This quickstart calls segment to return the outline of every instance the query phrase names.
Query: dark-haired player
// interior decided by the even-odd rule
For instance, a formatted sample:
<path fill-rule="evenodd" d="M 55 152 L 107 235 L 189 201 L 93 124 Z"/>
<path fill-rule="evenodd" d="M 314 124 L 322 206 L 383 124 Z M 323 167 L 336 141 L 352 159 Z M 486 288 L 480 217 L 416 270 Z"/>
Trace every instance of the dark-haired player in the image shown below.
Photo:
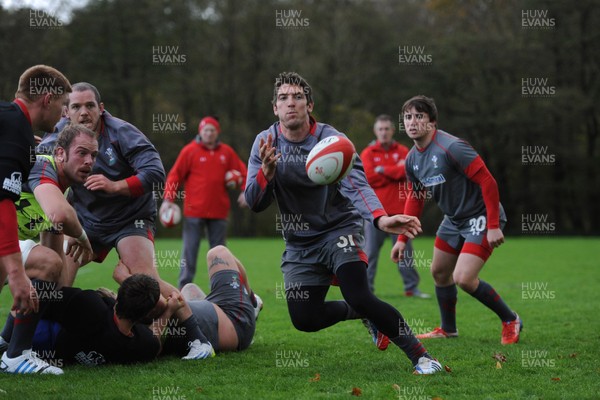
<path fill-rule="evenodd" d="M 283 230 L 286 247 L 282 257 L 282 271 L 284 276 L 288 309 L 293 325 L 300 331 L 314 332 L 348 319 L 367 318 L 378 333 L 373 335 L 376 344 L 381 333 L 403 350 L 412 363 L 417 374 L 431 374 L 441 370 L 440 362 L 431 358 L 417 338 L 413 334 L 400 313 L 390 305 L 376 298 L 369 288 L 366 271 L 367 259 L 363 250 L 364 240 L 362 233 L 363 219 L 370 221 L 379 229 L 396 234 L 405 233 L 412 237 L 420 231 L 420 223 L 417 218 L 400 215 L 388 216 L 367 181 L 359 158 L 350 172 L 340 183 L 321 186 L 308 179 L 305 167 L 306 158 L 311 149 L 323 138 L 342 134 L 329 125 L 316 122 L 311 115 L 314 105 L 311 86 L 298 73 L 282 73 L 275 80 L 272 104 L 273 112 L 278 119 L 271 127 L 257 135 L 251 151 L 245 195 L 249 207 L 256 212 L 264 211 L 275 198 L 281 214 L 298 222 Z M 324 301 L 335 275 L 345 301 Z"/>
<path fill-rule="evenodd" d="M 441 326 L 428 333 L 422 334 L 419 338 L 444 338 L 457 337 L 455 306 L 457 301 L 457 284 L 465 291 L 496 313 L 502 322 L 501 344 L 510 344 L 518 342 L 522 325 L 520 317 L 506 305 L 498 293 L 486 282 L 477 276 L 494 249 L 505 241 L 501 229 L 506 221 L 505 213 L 499 201 L 499 194 L 496 182 L 481 158 L 468 143 L 437 128 L 437 109 L 433 99 L 423 96 L 415 96 L 405 102 L 402 108 L 403 119 L 408 137 L 414 141 L 415 145 L 408 154 L 406 161 L 406 174 L 412 185 L 411 190 L 423 192 L 419 194 L 410 193 L 404 210 L 405 214 L 419 216 L 422 210 L 425 196 L 421 194 L 427 190 L 431 191 L 436 202 L 445 215 L 436 235 L 431 271 L 436 285 L 435 289 L 441 315 Z M 396 261 L 401 257 L 407 237 L 400 235 L 392 250 L 392 258 Z"/>
<path fill-rule="evenodd" d="M 185 285 L 181 292 L 186 304 L 182 307 L 182 311 L 189 310 L 195 317 L 198 329 L 202 332 L 204 345 L 217 352 L 240 351 L 249 347 L 254 335 L 257 317 L 262 307 L 262 300 L 251 291 L 245 269 L 240 261 L 225 246 L 216 246 L 208 251 L 207 256 L 208 272 L 211 289 L 208 296 L 196 285 L 192 283 Z M 164 354 L 175 354 L 182 357 L 186 352 L 189 345 L 185 336 L 180 334 L 179 322 L 175 321 L 167 331 L 166 340 L 164 346 Z M 120 263 L 115 270 L 115 279 L 118 281 L 130 275 L 125 265 Z M 257 298 L 253 302 L 252 297 Z"/>

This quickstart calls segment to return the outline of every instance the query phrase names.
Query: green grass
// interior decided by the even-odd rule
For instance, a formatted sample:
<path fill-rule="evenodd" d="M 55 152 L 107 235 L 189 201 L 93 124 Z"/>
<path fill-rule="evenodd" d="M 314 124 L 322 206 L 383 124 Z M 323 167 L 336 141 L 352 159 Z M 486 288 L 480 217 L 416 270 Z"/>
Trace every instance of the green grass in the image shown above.
<path fill-rule="evenodd" d="M 580 399 L 600 398 L 600 368 L 597 361 L 600 332 L 598 313 L 598 291 L 600 280 L 598 256 L 599 240 L 575 238 L 509 238 L 506 244 L 497 250 L 481 274 L 523 318 L 525 326 L 520 344 L 506 347 L 500 345 L 500 323 L 494 315 L 464 292 L 460 292 L 457 310 L 460 338 L 426 342 L 427 350 L 452 370 L 435 376 L 413 376 L 410 361 L 393 345 L 384 353 L 376 349 L 359 321 L 348 321 L 316 333 L 303 333 L 293 329 L 280 290 L 282 279 L 279 264 L 283 243 L 280 239 L 229 239 L 229 246 L 246 265 L 252 285 L 265 301 L 265 307 L 259 319 L 254 343 L 247 351 L 220 355 L 208 361 L 186 362 L 171 358 L 144 365 L 124 367 L 112 366 L 99 368 L 67 367 L 63 377 L 0 375 L 0 398 L 15 399 L 59 398 L 64 399 L 263 399 L 274 398 L 291 399 L 352 398 L 352 388 L 359 388 L 365 399 Z M 376 285 L 377 295 L 399 309 L 417 332 L 437 325 L 439 317 L 435 300 L 408 299 L 401 295 L 401 279 L 387 256 L 390 248 L 388 243 L 382 251 Z M 110 278 L 116 257 L 113 252 L 105 263 L 87 265 L 78 275 L 76 286 L 91 288 L 101 286 L 116 287 Z M 175 284 L 180 246 L 179 240 L 158 240 L 157 246 L 160 274 L 169 281 Z M 420 238 L 415 243 L 415 250 L 422 251 L 425 261 L 431 257 L 432 238 Z M 422 290 L 433 294 L 432 280 L 427 269 L 421 267 Z M 4 317 L 11 302 L 9 291 L 5 289 L 0 296 L 0 314 Z M 207 288 L 203 246 L 197 283 Z M 501 353 L 507 357 L 500 370 L 496 368 L 495 353 Z M 338 288 L 332 288 L 329 298 L 341 299 Z M 523 284 L 537 289 L 523 289 Z"/>

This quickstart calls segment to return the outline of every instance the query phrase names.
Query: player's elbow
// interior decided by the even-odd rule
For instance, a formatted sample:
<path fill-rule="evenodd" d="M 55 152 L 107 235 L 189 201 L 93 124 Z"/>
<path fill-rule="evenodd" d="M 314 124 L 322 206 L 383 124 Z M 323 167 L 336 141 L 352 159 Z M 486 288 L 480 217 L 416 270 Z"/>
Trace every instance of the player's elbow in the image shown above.
<path fill-rule="evenodd" d="M 74 218 L 76 218 L 76 215 L 74 211 L 71 207 L 58 207 L 55 209 L 49 210 L 46 214 L 51 221 L 54 228 L 59 231 L 63 230 L 65 225 L 66 225 Z"/>

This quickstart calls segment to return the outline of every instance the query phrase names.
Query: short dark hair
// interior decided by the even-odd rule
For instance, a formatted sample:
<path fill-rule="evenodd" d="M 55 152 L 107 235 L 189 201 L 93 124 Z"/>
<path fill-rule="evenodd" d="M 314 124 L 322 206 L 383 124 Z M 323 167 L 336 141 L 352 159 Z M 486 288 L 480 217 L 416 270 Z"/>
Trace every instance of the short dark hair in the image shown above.
<path fill-rule="evenodd" d="M 61 130 L 57 136 L 55 148 L 62 147 L 67 154 L 74 138 L 81 134 L 85 134 L 92 138 L 97 140 L 97 133 L 84 126 L 79 124 L 68 124 Z"/>
<path fill-rule="evenodd" d="M 135 322 L 146 316 L 156 305 L 160 297 L 160 290 L 159 283 L 153 278 L 147 275 L 141 274 L 134 274 L 123 281 L 117 293 L 117 301 L 115 307 L 116 315 L 120 318 L 126 319 Z"/>
<path fill-rule="evenodd" d="M 402 114 L 414 107 L 416 111 L 428 114 L 430 122 L 437 122 L 438 112 L 433 98 L 430 98 L 423 95 L 418 95 L 411 98 L 404 103 L 401 110 Z"/>
<path fill-rule="evenodd" d="M 87 82 L 79 82 L 74 84 L 73 83 L 72 88 L 73 92 L 78 91 L 76 92 L 80 92 L 87 91 L 88 90 L 93 92 L 95 97 L 96 102 L 99 104 L 101 103 L 101 99 L 100 94 L 97 88 L 93 85 Z"/>
<path fill-rule="evenodd" d="M 284 84 L 300 86 L 302 88 L 305 95 L 307 99 L 307 104 L 314 103 L 314 101 L 312 93 L 312 89 L 307 81 L 301 76 L 295 72 L 283 72 L 279 74 L 275 80 L 274 87 L 273 98 L 272 103 L 275 104 L 277 100 L 277 96 L 278 90 Z"/>

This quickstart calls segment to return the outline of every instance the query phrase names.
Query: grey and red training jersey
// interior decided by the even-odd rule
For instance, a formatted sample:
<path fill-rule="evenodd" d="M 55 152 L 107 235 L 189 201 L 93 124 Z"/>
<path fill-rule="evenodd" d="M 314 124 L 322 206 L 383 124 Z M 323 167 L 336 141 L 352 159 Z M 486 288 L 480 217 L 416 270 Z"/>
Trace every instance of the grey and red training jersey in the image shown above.
<path fill-rule="evenodd" d="M 499 228 L 499 216 L 503 211 L 499 201 L 497 185 L 481 158 L 469 143 L 441 130 L 437 130 L 428 146 L 423 149 L 418 149 L 415 145 L 410 151 L 406 159 L 405 165 L 407 177 L 412 184 L 412 190 L 409 194 L 405 210 L 406 214 L 419 216 L 420 211 L 414 211 L 422 207 L 425 198 L 415 193 L 429 190 L 443 213 L 454 223 L 459 225 L 466 220 L 482 214 L 487 214 L 487 228 Z"/>
<path fill-rule="evenodd" d="M 246 201 L 252 210 L 257 212 L 264 211 L 275 198 L 280 211 L 275 220 L 277 230 L 281 231 L 289 249 L 300 249 L 315 246 L 326 241 L 362 231 L 363 218 L 371 221 L 380 216 L 387 215 L 372 188 L 368 185 L 361 160 L 357 157 L 351 172 L 338 184 L 318 185 L 309 179 L 305 167 L 305 163 L 310 150 L 321 140 L 329 136 L 344 135 L 329 125 L 318 123 L 311 118 L 310 134 L 300 142 L 293 142 L 286 140 L 281 131 L 279 122 L 257 135 L 253 145 L 248 164 L 248 174 L 245 192 Z M 277 164 L 275 176 L 269 183 L 266 179 L 261 168 L 262 162 L 259 155 L 259 144 L 261 137 L 266 143 L 268 135 L 273 136 L 273 145 L 281 156 Z"/>
<path fill-rule="evenodd" d="M 112 181 L 127 180 L 131 196 L 109 194 L 103 191 L 89 191 L 82 185 L 72 185 L 72 203 L 85 230 L 90 229 L 98 233 L 112 232 L 139 219 L 155 220 L 156 214 L 156 201 L 153 195 L 153 190 L 157 190 L 163 186 L 165 178 L 165 171 L 158 152 L 146 136 L 133 125 L 113 116 L 106 109 L 101 116 L 101 129 L 98 139 L 98 155 L 91 174 L 102 174 Z M 40 152 L 47 152 L 55 146 L 57 133 L 46 135 L 38 147 Z M 60 131 L 70 120 L 62 119 L 57 125 L 56 132 Z"/>

